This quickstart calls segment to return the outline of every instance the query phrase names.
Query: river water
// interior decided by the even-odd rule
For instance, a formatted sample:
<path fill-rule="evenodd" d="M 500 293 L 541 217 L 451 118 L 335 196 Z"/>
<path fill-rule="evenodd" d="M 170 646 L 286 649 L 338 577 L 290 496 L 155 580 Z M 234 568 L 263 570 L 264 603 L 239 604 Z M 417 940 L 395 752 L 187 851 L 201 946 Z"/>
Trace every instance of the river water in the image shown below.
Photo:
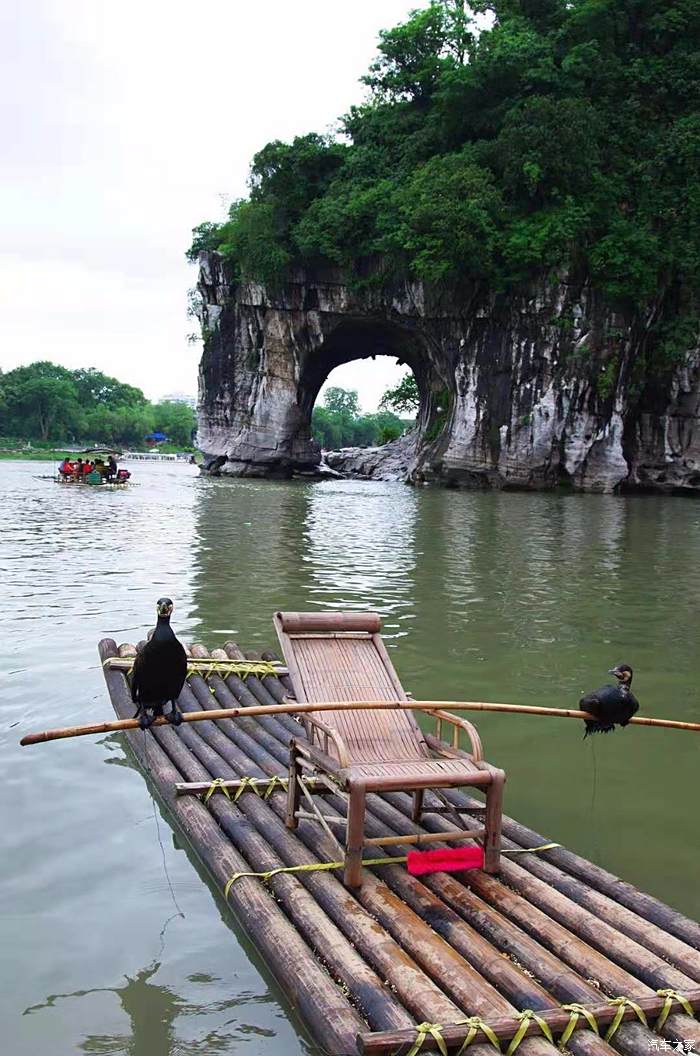
<path fill-rule="evenodd" d="M 136 642 L 153 622 L 155 598 L 165 594 L 175 599 L 174 628 L 183 639 L 216 646 L 233 637 L 246 649 L 272 646 L 271 613 L 278 608 L 377 609 L 402 682 L 417 697 L 494 700 L 575 707 L 580 694 L 607 681 L 606 670 L 621 660 L 635 667 L 634 686 L 644 714 L 700 720 L 698 633 L 700 504 L 675 498 L 452 492 L 364 482 L 281 483 L 200 479 L 192 466 L 144 463 L 133 468 L 138 487 L 116 492 L 59 488 L 46 478 L 50 464 L 1 462 L 2 498 L 0 644 L 0 745 L 3 777 L 0 887 L 3 1049 L 12 1056 L 74 1056 L 79 1053 L 142 1056 L 295 1053 L 312 1051 L 258 958 L 189 853 L 155 809 L 147 787 L 116 737 L 88 738 L 20 749 L 17 740 L 28 730 L 98 720 L 112 715 L 95 648 L 100 637 Z M 579 723 L 519 716 L 477 716 L 488 758 L 508 771 L 506 812 L 694 916 L 700 914 L 700 858 L 697 815 L 699 739 L 693 734 L 635 728 L 584 741 Z M 163 866 L 163 855 L 184 917 L 176 917 Z"/>

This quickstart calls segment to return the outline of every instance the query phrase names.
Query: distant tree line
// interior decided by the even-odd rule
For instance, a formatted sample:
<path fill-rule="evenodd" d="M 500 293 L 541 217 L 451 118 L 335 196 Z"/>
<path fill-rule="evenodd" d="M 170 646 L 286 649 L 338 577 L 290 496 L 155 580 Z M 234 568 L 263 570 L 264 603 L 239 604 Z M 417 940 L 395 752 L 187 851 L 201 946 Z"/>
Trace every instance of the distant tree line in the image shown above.
<path fill-rule="evenodd" d="M 163 432 L 173 444 L 184 447 L 191 445 L 196 423 L 195 413 L 187 404 L 170 401 L 150 403 L 141 390 L 91 368 L 70 370 L 47 361 L 41 361 L 0 374 L 0 436 L 43 442 L 94 442 L 109 445 L 142 445 L 146 436 L 155 431 Z"/>
<path fill-rule="evenodd" d="M 362 414 L 359 409 L 357 392 L 339 387 L 329 387 L 324 394 L 323 403 L 315 407 L 312 416 L 312 434 L 326 450 L 331 450 L 351 446 L 379 446 L 397 438 L 414 423 L 410 420 L 403 420 L 390 410 L 392 389 L 385 392 L 379 412 L 372 414 Z M 408 406 L 402 404 L 400 410 L 411 410 Z"/>
<path fill-rule="evenodd" d="M 0 375 L 0 436 L 46 444 L 80 443 L 119 446 L 140 445 L 151 432 L 163 432 L 174 445 L 190 447 L 197 422 L 195 412 L 187 404 L 171 401 L 149 402 L 141 390 L 92 368 L 68 369 L 47 361 L 40 361 Z M 413 415 L 418 407 L 418 392 L 413 374 L 407 374 L 394 389 L 387 389 L 376 413 L 364 414 L 360 411 L 357 391 L 330 386 L 312 416 L 312 434 L 326 450 L 347 446 L 374 446 L 384 444 L 398 437 L 413 424 L 412 417 L 402 418 L 396 413 Z"/>

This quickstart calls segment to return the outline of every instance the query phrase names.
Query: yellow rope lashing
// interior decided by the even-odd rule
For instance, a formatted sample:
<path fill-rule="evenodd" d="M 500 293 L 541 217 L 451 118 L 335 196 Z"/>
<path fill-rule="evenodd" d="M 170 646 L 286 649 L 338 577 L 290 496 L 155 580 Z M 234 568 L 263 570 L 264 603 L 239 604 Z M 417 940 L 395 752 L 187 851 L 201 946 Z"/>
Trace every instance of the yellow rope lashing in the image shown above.
<path fill-rule="evenodd" d="M 537 1024 L 544 1035 L 553 1045 L 554 1041 L 553 1036 L 549 1026 L 544 1019 L 531 1009 L 526 1009 L 518 1014 L 516 1018 L 521 1022 L 506 1051 L 506 1056 L 512 1056 L 516 1052 L 527 1033 L 530 1021 Z"/>
<path fill-rule="evenodd" d="M 259 779 L 246 776 L 240 777 L 240 783 L 235 791 L 235 796 L 231 797 L 229 788 L 224 778 L 217 778 L 212 781 L 205 793 L 203 802 L 207 803 L 215 791 L 222 791 L 230 801 L 235 803 L 246 790 L 253 791 L 257 796 L 261 796 L 260 789 L 265 786 L 265 790 L 262 794 L 263 799 L 267 800 L 276 788 L 286 790 L 288 783 L 288 778 L 276 775 L 268 779 Z"/>
<path fill-rule="evenodd" d="M 292 866 L 278 867 L 265 871 L 242 871 L 234 873 L 228 880 L 224 888 L 224 897 L 227 898 L 233 884 L 241 878 L 256 878 L 266 881 L 279 874 L 292 874 L 300 872 L 327 871 L 341 869 L 345 865 L 344 861 L 334 861 L 319 863 L 309 863 Z M 363 860 L 363 866 L 370 866 L 401 863 L 406 861 L 406 856 L 400 857 L 389 857 Z"/>
<path fill-rule="evenodd" d="M 225 784 L 223 778 L 216 778 L 211 783 L 204 796 L 204 803 L 207 803 L 216 790 L 223 792 L 230 801 L 231 798 L 229 790 Z"/>
<path fill-rule="evenodd" d="M 426 1039 L 430 1036 L 434 1039 L 442 1056 L 448 1056 L 447 1047 L 441 1032 L 443 1028 L 441 1024 L 427 1022 L 423 1022 L 417 1026 L 417 1037 L 412 1047 L 407 1056 L 417 1056 Z"/>
<path fill-rule="evenodd" d="M 267 788 L 262 797 L 267 800 L 275 789 L 276 787 L 286 791 L 288 786 L 288 778 L 275 775 L 270 779 Z"/>
<path fill-rule="evenodd" d="M 278 671 L 273 664 L 268 662 L 208 660 L 203 662 L 188 665 L 188 676 L 195 674 L 202 676 L 205 680 L 214 674 L 224 678 L 230 675 L 238 676 L 244 680 L 250 677 L 264 678 L 272 676 L 279 677 Z"/>
<path fill-rule="evenodd" d="M 617 1006 L 617 1012 L 605 1035 L 604 1041 L 610 1041 L 614 1036 L 623 1020 L 625 1008 L 632 1008 L 638 1018 L 643 1025 L 648 1027 L 648 1023 L 644 1012 L 638 1004 L 629 998 L 620 996 L 611 1000 L 610 1004 Z"/>
<path fill-rule="evenodd" d="M 676 1000 L 691 1017 L 695 1016 L 694 1011 L 688 1000 L 684 995 L 673 989 L 668 988 L 656 990 L 657 995 L 665 998 L 664 1005 L 654 1027 L 655 1031 L 660 1031 L 664 1025 L 673 1005 Z"/>
<path fill-rule="evenodd" d="M 226 899 L 233 883 L 247 875 L 265 881 L 281 872 L 323 872 L 329 869 L 343 869 L 345 862 L 310 862 L 306 865 L 294 865 L 280 866 L 276 869 L 265 869 L 261 872 L 234 872 L 227 882 L 223 892 Z M 408 856 L 403 854 L 396 857 L 384 857 L 384 859 L 363 859 L 362 866 L 383 865 L 398 865 L 403 862 L 408 862 Z M 247 787 L 260 796 L 257 785 L 265 783 L 253 777 L 241 777 L 241 786 L 234 795 L 233 804 Z M 275 787 L 276 780 L 283 787 L 284 777 L 271 777 L 269 782 L 270 787 L 265 795 L 265 799 Z M 522 850 L 534 851 L 547 849 L 551 846 L 557 846 L 544 843 L 543 847 L 527 847 Z M 391 844 L 391 836 L 386 836 L 386 843 Z M 488 1036 L 485 1026 L 481 1024 L 481 1029 Z M 532 1016 L 538 1021 L 538 1017 L 532 1012 Z M 463 1020 L 463 1022 L 471 1022 L 471 1020 Z"/>
<path fill-rule="evenodd" d="M 595 1033 L 599 1035 L 599 1028 L 595 1017 L 585 1005 L 578 1003 L 572 1003 L 561 1005 L 562 1009 L 570 1012 L 569 1022 L 562 1033 L 559 1042 L 559 1047 L 563 1048 L 570 1038 L 576 1027 L 579 1017 L 582 1016 L 587 1020 L 589 1026 Z"/>
<path fill-rule="evenodd" d="M 486 1023 L 478 1016 L 473 1016 L 459 1022 L 465 1024 L 468 1028 L 467 1034 L 456 1056 L 461 1056 L 465 1049 L 469 1047 L 477 1036 L 479 1032 L 482 1032 L 488 1040 L 496 1049 L 499 1053 L 501 1052 L 499 1040 L 490 1026 Z"/>
<path fill-rule="evenodd" d="M 502 849 L 500 853 L 506 855 L 511 854 L 529 853 L 542 852 L 551 849 L 557 848 L 561 846 L 561 844 L 554 842 L 543 844 L 535 847 L 523 848 Z"/>
<path fill-rule="evenodd" d="M 189 658 L 187 671 L 188 675 L 197 674 L 207 677 L 212 674 L 229 675 L 237 675 L 245 679 L 250 676 L 261 678 L 273 676 L 279 678 L 279 672 L 273 663 L 265 661 L 243 661 Z M 134 656 L 127 657 L 107 657 L 103 662 L 103 667 L 108 669 L 115 668 L 124 670 L 123 665 L 125 661 L 133 666 Z"/>
<path fill-rule="evenodd" d="M 260 793 L 258 789 L 256 779 L 244 775 L 240 780 L 240 784 L 236 791 L 233 801 L 235 804 L 246 789 L 250 789 L 260 798 Z"/>

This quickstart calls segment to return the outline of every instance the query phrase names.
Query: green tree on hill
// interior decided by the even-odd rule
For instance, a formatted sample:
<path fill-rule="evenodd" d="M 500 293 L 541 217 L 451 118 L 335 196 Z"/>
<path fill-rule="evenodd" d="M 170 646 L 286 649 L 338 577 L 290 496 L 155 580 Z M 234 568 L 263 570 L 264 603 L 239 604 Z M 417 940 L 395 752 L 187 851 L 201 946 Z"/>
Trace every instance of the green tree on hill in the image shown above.
<path fill-rule="evenodd" d="M 342 141 L 313 135 L 264 147 L 253 159 L 250 199 L 236 204 L 224 224 L 205 224 L 196 229 L 191 253 L 217 247 L 243 278 L 278 279 L 289 264 L 340 263 L 354 281 L 367 281 L 367 262 L 381 262 L 376 281 L 411 276 L 430 281 L 474 280 L 497 290 L 565 268 L 591 281 L 615 302 L 640 309 L 670 293 L 681 307 L 700 285 L 700 0 L 472 0 L 433 0 L 400 25 L 381 33 L 376 57 L 364 79 L 369 97 L 341 118 Z"/>

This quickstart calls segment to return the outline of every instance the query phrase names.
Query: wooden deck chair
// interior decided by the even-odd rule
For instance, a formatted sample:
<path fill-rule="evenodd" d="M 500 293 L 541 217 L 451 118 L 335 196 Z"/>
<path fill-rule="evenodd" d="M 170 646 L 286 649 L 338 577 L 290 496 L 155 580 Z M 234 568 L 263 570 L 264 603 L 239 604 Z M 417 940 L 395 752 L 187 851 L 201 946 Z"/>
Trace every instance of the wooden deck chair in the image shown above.
<path fill-rule="evenodd" d="M 300 818 L 316 815 L 328 832 L 329 820 L 318 812 L 301 782 L 303 770 L 315 770 L 349 795 L 345 838 L 344 883 L 351 888 L 361 884 L 363 848 L 369 845 L 424 842 L 475 838 L 484 845 L 484 870 L 495 873 L 499 868 L 504 771 L 485 763 L 478 731 L 469 721 L 438 709 L 428 712 L 437 722 L 436 734 L 424 734 L 410 710 L 344 710 L 302 715 L 308 738 L 291 739 L 287 826 L 295 829 Z M 297 701 L 306 703 L 333 701 L 408 700 L 379 634 L 381 622 L 377 613 L 314 613 L 276 612 L 274 622 Z M 413 793 L 413 820 L 421 818 L 424 791 L 466 786 L 481 788 L 487 797 L 480 828 L 464 831 L 463 822 L 443 796 L 439 812 L 458 817 L 459 831 L 423 836 L 365 838 L 364 827 L 367 792 L 406 791 Z M 451 726 L 451 744 L 441 740 L 442 724 Z M 299 810 L 303 793 L 314 810 Z M 466 736 L 470 750 L 460 749 L 460 735 Z"/>

